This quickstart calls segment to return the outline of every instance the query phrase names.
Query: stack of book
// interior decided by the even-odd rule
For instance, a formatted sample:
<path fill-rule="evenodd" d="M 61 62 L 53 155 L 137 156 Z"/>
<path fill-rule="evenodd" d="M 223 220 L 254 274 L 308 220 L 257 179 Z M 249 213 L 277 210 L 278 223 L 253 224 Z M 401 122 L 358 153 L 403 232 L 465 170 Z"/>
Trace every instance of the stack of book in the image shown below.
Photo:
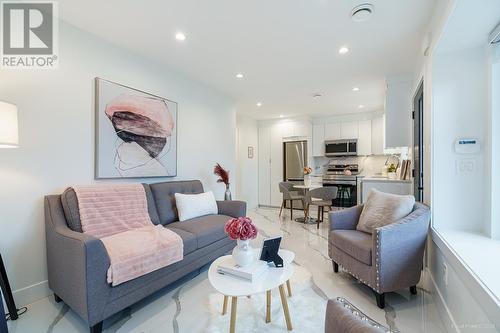
<path fill-rule="evenodd" d="M 411 167 L 410 169 L 411 164 L 411 160 L 403 160 L 401 164 L 400 175 L 400 179 L 403 180 L 410 179 Z"/>
<path fill-rule="evenodd" d="M 237 265 L 232 258 L 224 263 L 220 264 L 217 268 L 217 272 L 220 274 L 226 275 L 246 280 L 252 282 L 258 279 L 268 268 L 268 266 L 266 262 L 260 260 L 256 260 L 249 266 L 245 267 L 241 267 Z"/>

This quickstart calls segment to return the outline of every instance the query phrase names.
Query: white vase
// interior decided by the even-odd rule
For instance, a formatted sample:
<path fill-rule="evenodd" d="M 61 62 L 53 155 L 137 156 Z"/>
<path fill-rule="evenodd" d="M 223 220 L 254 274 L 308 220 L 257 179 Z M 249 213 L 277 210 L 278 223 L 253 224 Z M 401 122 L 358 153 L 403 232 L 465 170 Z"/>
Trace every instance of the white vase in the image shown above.
<path fill-rule="evenodd" d="M 310 175 L 304 175 L 304 185 L 308 187 L 310 187 L 312 183 L 312 180 Z"/>
<path fill-rule="evenodd" d="M 237 242 L 237 246 L 233 249 L 232 256 L 238 266 L 242 267 L 246 267 L 252 264 L 254 257 L 253 250 L 250 245 L 248 240 L 239 240 L 238 238 Z"/>

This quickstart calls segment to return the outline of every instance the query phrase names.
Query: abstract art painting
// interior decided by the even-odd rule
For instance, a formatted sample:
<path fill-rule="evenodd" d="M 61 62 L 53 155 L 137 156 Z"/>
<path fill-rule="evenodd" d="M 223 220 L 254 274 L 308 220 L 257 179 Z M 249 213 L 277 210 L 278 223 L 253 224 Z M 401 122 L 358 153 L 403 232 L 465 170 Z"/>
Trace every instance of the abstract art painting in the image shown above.
<path fill-rule="evenodd" d="M 100 78 L 96 78 L 96 140 L 95 173 L 96 178 L 124 178 L 177 176 L 177 103 L 170 100 Z"/>

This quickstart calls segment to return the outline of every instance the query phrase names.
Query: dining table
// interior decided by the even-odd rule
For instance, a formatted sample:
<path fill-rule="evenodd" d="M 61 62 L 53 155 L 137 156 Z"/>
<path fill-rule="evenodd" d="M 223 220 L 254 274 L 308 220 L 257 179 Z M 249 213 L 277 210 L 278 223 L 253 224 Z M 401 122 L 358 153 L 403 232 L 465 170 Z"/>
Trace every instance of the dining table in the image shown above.
<path fill-rule="evenodd" d="M 295 188 L 304 191 L 304 195 L 308 195 L 307 194 L 310 190 L 323 187 L 322 185 L 318 184 L 300 184 L 292 186 Z M 305 215 L 304 217 L 301 217 L 295 218 L 295 221 L 300 223 L 309 224 L 315 224 L 317 223 L 317 219 L 309 216 L 306 221 Z"/>

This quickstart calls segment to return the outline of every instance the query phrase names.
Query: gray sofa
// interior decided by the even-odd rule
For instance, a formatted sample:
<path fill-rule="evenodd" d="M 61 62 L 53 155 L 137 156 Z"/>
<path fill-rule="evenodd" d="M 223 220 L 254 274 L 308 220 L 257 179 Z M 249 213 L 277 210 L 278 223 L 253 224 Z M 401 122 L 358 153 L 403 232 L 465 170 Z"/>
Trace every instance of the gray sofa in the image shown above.
<path fill-rule="evenodd" d="M 233 249 L 236 241 L 230 240 L 224 232 L 224 224 L 232 217 L 246 216 L 246 203 L 239 201 L 218 201 L 218 215 L 210 215 L 179 222 L 173 193 L 200 193 L 204 191 L 200 181 L 175 181 L 144 185 L 147 197 L 149 214 L 154 224 L 161 224 L 180 235 L 184 243 L 184 260 L 114 287 L 107 283 L 106 275 L 110 262 L 103 244 L 99 239 L 81 232 L 77 196 L 71 188 L 60 195 L 50 195 L 45 197 L 45 222 L 49 288 L 53 290 L 56 301 L 63 301 L 88 323 L 91 333 L 101 332 L 103 320 L 163 288 L 181 278 L 197 270 Z"/>
<path fill-rule="evenodd" d="M 381 308 L 385 308 L 385 293 L 395 291 L 409 287 L 412 294 L 417 292 L 416 286 L 420 279 L 423 262 L 423 257 L 430 219 L 430 211 L 428 207 L 416 202 L 411 213 L 397 222 L 378 228 L 371 234 L 355 230 L 364 205 L 360 205 L 344 210 L 330 212 L 329 255 L 332 260 L 334 272 L 338 272 L 339 264 L 352 275 L 375 291 L 377 305 Z"/>

